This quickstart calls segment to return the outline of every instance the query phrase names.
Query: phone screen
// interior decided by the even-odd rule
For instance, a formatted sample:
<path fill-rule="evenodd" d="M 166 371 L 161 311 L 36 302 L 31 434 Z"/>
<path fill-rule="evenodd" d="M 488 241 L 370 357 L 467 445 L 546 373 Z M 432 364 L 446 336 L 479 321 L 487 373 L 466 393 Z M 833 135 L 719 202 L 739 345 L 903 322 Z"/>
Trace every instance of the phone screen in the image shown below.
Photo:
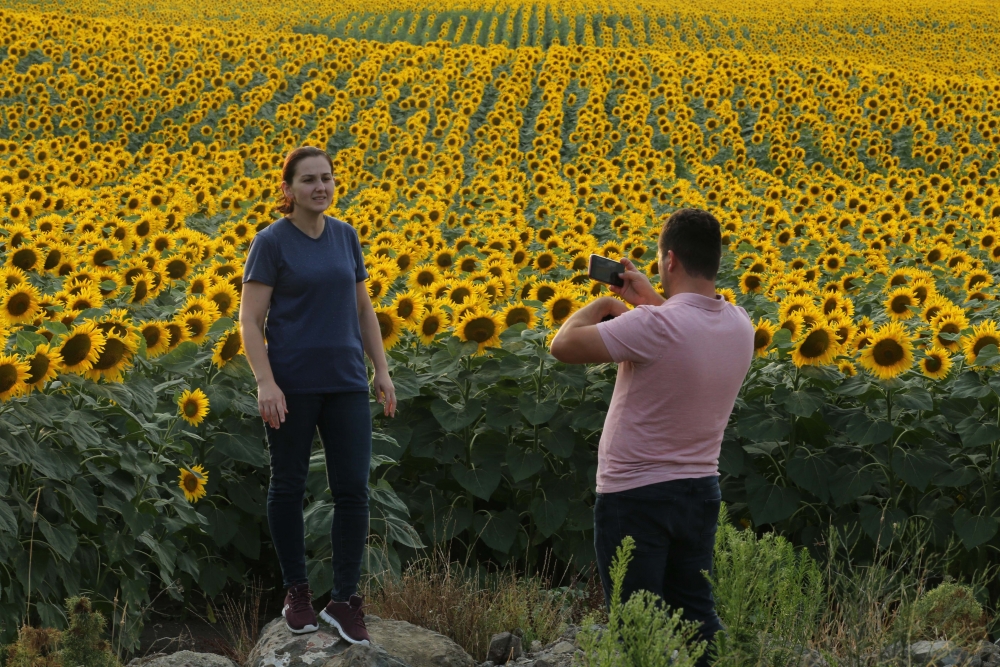
<path fill-rule="evenodd" d="M 609 259 L 596 254 L 591 254 L 590 259 L 588 272 L 588 276 L 595 280 L 617 286 L 623 286 L 624 282 L 619 274 L 624 273 L 625 269 L 624 265 L 620 262 Z"/>

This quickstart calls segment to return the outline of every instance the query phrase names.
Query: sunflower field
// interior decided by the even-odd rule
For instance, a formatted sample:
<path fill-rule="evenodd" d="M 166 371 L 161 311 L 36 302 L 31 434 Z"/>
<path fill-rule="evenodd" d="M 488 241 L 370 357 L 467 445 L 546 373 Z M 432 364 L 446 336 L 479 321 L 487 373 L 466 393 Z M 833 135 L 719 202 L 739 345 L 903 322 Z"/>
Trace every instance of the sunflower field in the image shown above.
<path fill-rule="evenodd" d="M 254 574 L 276 571 L 264 513 L 268 456 L 237 325 L 243 258 L 254 235 L 273 220 L 283 155 L 300 144 L 324 147 L 333 155 L 338 186 L 332 214 L 355 226 L 401 407 L 393 420 L 373 409 L 372 531 L 367 571 L 394 570 L 423 547 L 450 540 L 483 559 L 531 567 L 548 552 L 577 568 L 592 562 L 592 507 L 597 444 L 616 368 L 564 366 L 546 352 L 553 333 L 580 306 L 606 290 L 585 276 L 589 254 L 630 258 L 656 282 L 656 237 L 665 215 L 684 205 L 710 210 L 725 227 L 720 292 L 752 314 L 757 355 L 726 432 L 720 463 L 724 498 L 743 525 L 774 529 L 809 547 L 833 525 L 858 549 L 890 549 L 907 526 L 927 529 L 932 549 L 961 545 L 953 575 L 977 569 L 1000 548 L 1000 349 L 998 267 L 1000 260 L 1000 16 L 992 2 L 761 2 L 747 9 L 704 1 L 656 0 L 645 6 L 592 2 L 455 4 L 353 0 L 293 7 L 243 0 L 216 3 L 12 0 L 0 12 L 0 350 L 0 641 L 9 640 L 26 613 L 48 625 L 63 626 L 62 599 L 87 593 L 133 643 L 151 599 L 204 600 Z M 329 501 L 321 455 L 313 460 L 306 517 L 312 586 L 318 595 L 329 589 Z"/>

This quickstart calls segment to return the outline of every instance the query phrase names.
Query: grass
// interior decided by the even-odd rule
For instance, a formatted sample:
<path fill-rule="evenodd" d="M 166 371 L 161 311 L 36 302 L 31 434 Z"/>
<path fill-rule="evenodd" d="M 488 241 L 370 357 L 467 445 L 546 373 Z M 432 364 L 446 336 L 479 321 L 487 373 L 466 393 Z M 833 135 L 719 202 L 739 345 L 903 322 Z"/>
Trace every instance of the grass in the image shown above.
<path fill-rule="evenodd" d="M 546 644 L 556 639 L 568 624 L 579 620 L 584 614 L 604 605 L 596 575 L 587 579 L 573 578 L 567 586 L 553 588 L 555 577 L 546 563 L 539 574 L 528 576 L 520 575 L 511 568 L 491 569 L 484 565 L 452 560 L 450 552 L 435 547 L 405 568 L 399 577 L 370 577 L 363 583 L 362 590 L 366 600 L 366 612 L 382 617 L 406 621 L 438 632 L 451 638 L 478 661 L 485 660 L 491 636 L 499 632 L 520 630 L 526 652 L 534 639 Z"/>

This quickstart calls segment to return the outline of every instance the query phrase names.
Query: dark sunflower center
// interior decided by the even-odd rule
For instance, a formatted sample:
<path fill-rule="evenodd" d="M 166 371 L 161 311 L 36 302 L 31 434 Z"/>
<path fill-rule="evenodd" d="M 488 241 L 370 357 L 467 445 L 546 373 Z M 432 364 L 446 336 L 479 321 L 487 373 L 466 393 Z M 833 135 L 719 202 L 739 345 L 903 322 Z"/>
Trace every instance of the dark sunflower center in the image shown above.
<path fill-rule="evenodd" d="M 204 332 L 205 328 L 205 323 L 198 317 L 187 318 L 186 325 L 192 337 L 196 338 Z"/>
<path fill-rule="evenodd" d="M 471 320 L 465 327 L 465 333 L 467 338 L 478 343 L 483 343 L 490 339 L 494 336 L 496 329 L 496 325 L 491 318 L 485 317 L 480 317 Z"/>
<path fill-rule="evenodd" d="M 184 484 L 185 489 L 189 492 L 193 493 L 198 490 L 199 486 L 200 486 L 199 481 L 195 476 L 189 474 L 185 477 Z"/>
<path fill-rule="evenodd" d="M 421 271 L 417 276 L 417 282 L 421 287 L 426 287 L 433 283 L 435 278 L 435 274 L 431 271 Z"/>
<path fill-rule="evenodd" d="M 0 393 L 6 392 L 8 391 L 17 384 L 18 375 L 16 367 L 12 364 L 5 364 L 0 367 Z"/>
<path fill-rule="evenodd" d="M 168 344 L 171 348 L 179 344 L 182 334 L 179 325 L 171 323 L 167 325 L 168 340 Z"/>
<path fill-rule="evenodd" d="M 973 347 L 973 351 L 976 356 L 982 349 L 990 345 L 994 345 L 1000 347 L 1000 340 L 993 336 L 987 335 L 979 338 L 975 343 Z"/>
<path fill-rule="evenodd" d="M 565 298 L 561 298 L 553 303 L 551 312 L 555 321 L 557 322 L 561 322 L 572 312 L 572 301 Z"/>
<path fill-rule="evenodd" d="M 36 353 L 29 362 L 29 373 L 26 382 L 29 384 L 35 384 L 46 375 L 51 364 L 51 360 L 47 355 L 40 353 Z"/>
<path fill-rule="evenodd" d="M 223 292 L 213 295 L 212 299 L 219 308 L 221 314 L 227 315 L 232 306 L 233 302 L 232 298 L 228 293 Z"/>
<path fill-rule="evenodd" d="M 7 308 L 8 312 L 13 316 L 20 316 L 27 312 L 30 306 L 31 298 L 27 293 L 19 292 L 11 297 L 8 301 Z"/>
<path fill-rule="evenodd" d="M 63 346 L 61 351 L 65 364 L 70 367 L 76 366 L 86 360 L 92 348 L 92 341 L 88 333 L 79 333 L 69 338 Z"/>
<path fill-rule="evenodd" d="M 544 285 L 538 289 L 537 296 L 539 301 L 546 302 L 555 294 L 555 290 L 552 286 Z"/>
<path fill-rule="evenodd" d="M 116 338 L 108 338 L 104 348 L 93 368 L 96 370 L 107 370 L 113 368 L 122 361 L 127 351 L 127 349 L 122 341 Z"/>
<path fill-rule="evenodd" d="M 440 328 L 441 322 L 439 317 L 435 316 L 430 316 L 425 318 L 421 325 L 421 330 L 424 336 L 429 336 L 436 334 Z"/>
<path fill-rule="evenodd" d="M 197 401 L 193 399 L 189 399 L 184 403 L 183 410 L 186 417 L 192 418 L 196 417 L 199 411 L 199 405 Z"/>
<path fill-rule="evenodd" d="M 466 287 L 462 286 L 457 288 L 451 292 L 450 297 L 451 301 L 457 304 L 462 303 L 467 297 L 471 295 L 471 291 Z"/>
<path fill-rule="evenodd" d="M 770 344 L 772 337 L 770 332 L 765 329 L 759 329 L 755 332 L 754 339 L 754 349 L 757 350 L 765 348 Z"/>
<path fill-rule="evenodd" d="M 936 355 L 933 355 L 928 357 L 925 361 L 925 369 L 929 372 L 937 372 L 943 366 L 943 362 L 942 358 Z"/>
<path fill-rule="evenodd" d="M 505 324 L 509 327 L 522 322 L 526 324 L 530 321 L 530 315 L 527 309 L 522 307 L 517 307 L 510 310 L 506 315 L 505 320 Z"/>
<path fill-rule="evenodd" d="M 227 338 L 220 351 L 220 356 L 224 361 L 228 361 L 234 358 L 238 353 L 241 342 L 240 334 L 237 332 L 232 332 Z"/>
<path fill-rule="evenodd" d="M 550 268 L 554 264 L 554 257 L 546 252 L 537 258 L 537 266 L 542 269 Z"/>
<path fill-rule="evenodd" d="M 390 337 L 394 332 L 395 328 L 391 317 L 385 313 L 378 312 L 376 315 L 377 320 L 379 324 L 381 337 L 384 340 Z"/>
<path fill-rule="evenodd" d="M 140 280 L 134 283 L 133 302 L 142 301 L 146 296 L 148 292 L 148 286 L 145 280 Z"/>
<path fill-rule="evenodd" d="M 900 361 L 904 356 L 904 352 L 903 348 L 897 341 L 889 339 L 880 341 L 874 345 L 873 352 L 873 358 L 876 364 L 883 367 L 889 367 L 894 365 Z"/>
<path fill-rule="evenodd" d="M 399 302 L 397 309 L 397 314 L 404 319 L 408 317 L 413 313 L 414 307 L 412 300 L 408 299 L 404 299 Z"/>
<path fill-rule="evenodd" d="M 105 266 L 107 261 L 114 259 L 114 253 L 109 249 L 102 248 L 97 250 L 93 256 L 93 261 L 95 266 Z"/>
<path fill-rule="evenodd" d="M 169 277 L 175 280 L 183 278 L 188 273 L 188 264 L 182 259 L 175 259 L 167 263 L 166 267 L 166 271 Z"/>
<path fill-rule="evenodd" d="M 30 248 L 22 248 L 13 253 L 11 258 L 11 262 L 13 265 L 26 271 L 30 271 L 35 265 L 38 259 L 37 255 L 34 249 Z"/>
<path fill-rule="evenodd" d="M 831 342 L 829 334 L 825 329 L 817 329 L 809 333 L 799 348 L 799 353 L 804 357 L 808 359 L 812 359 L 820 357 L 828 351 Z"/>
<path fill-rule="evenodd" d="M 905 295 L 899 295 L 891 300 L 890 309 L 897 314 L 902 314 L 907 312 L 912 302 L 911 296 L 903 294 Z"/>
<path fill-rule="evenodd" d="M 156 346 L 160 340 L 161 334 L 159 327 L 155 326 L 143 328 L 142 333 L 145 340 L 147 348 L 152 348 Z"/>
<path fill-rule="evenodd" d="M 987 277 L 981 274 L 977 274 L 972 276 L 969 280 L 969 287 L 970 289 L 974 287 L 987 281 Z"/>

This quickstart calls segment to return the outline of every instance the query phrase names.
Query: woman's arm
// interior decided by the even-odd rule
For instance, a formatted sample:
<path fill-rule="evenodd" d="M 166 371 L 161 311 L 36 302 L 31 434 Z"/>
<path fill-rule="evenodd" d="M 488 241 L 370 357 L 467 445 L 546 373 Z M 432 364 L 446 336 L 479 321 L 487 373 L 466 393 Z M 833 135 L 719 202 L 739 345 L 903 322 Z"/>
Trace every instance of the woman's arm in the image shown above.
<path fill-rule="evenodd" d="M 264 339 L 264 324 L 272 293 L 273 287 L 257 281 L 249 281 L 244 283 L 241 297 L 239 323 L 245 354 L 253 372 L 258 385 L 258 405 L 261 416 L 272 428 L 279 429 L 288 411 L 283 393 L 275 383 L 266 350 Z"/>
<path fill-rule="evenodd" d="M 373 386 L 377 401 L 384 405 L 384 415 L 394 416 L 396 405 L 395 389 L 389 376 L 380 328 L 365 281 L 356 282 L 358 313 L 364 350 L 374 366 L 375 372 Z"/>

